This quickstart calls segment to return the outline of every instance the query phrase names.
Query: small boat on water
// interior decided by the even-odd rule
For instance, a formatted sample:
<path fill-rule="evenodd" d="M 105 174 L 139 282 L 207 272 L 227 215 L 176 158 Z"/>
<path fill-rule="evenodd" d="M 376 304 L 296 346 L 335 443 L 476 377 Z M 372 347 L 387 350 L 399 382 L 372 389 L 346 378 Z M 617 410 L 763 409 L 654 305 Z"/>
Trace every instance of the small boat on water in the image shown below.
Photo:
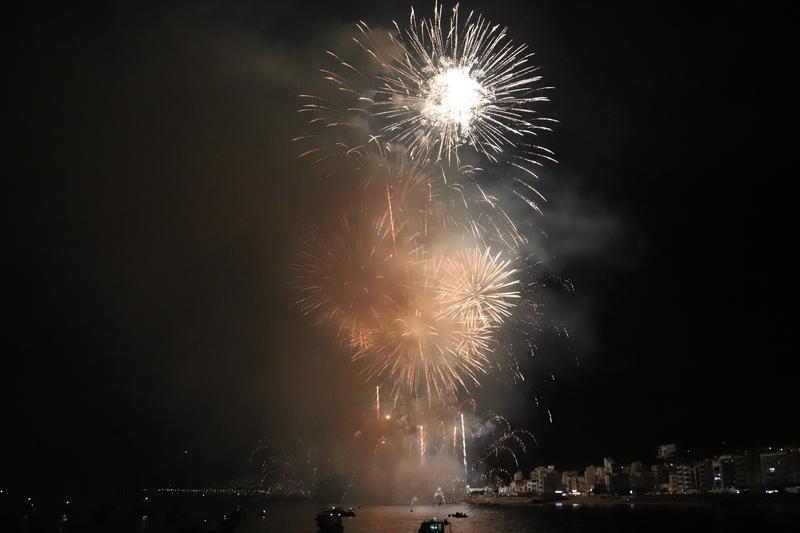
<path fill-rule="evenodd" d="M 317 524 L 320 531 L 325 532 L 338 533 L 343 531 L 343 527 L 341 519 L 341 516 L 333 510 L 324 510 L 317 514 L 316 519 Z"/>
<path fill-rule="evenodd" d="M 422 522 L 418 531 L 418 533 L 447 533 L 453 530 L 449 527 L 450 523 L 448 520 L 428 519 Z"/>

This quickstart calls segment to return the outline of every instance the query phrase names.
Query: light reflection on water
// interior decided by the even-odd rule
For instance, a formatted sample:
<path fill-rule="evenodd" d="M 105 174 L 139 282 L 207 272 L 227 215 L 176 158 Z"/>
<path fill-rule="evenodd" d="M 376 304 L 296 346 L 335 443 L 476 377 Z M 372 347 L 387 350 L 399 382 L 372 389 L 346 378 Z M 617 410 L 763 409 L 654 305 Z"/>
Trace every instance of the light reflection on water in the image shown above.
<path fill-rule="evenodd" d="M 531 531 L 530 516 L 511 509 L 487 508 L 479 508 L 461 505 L 423 506 L 415 505 L 412 513 L 409 506 L 366 506 L 356 509 L 357 517 L 343 519 L 344 531 L 356 533 L 417 533 L 421 521 L 426 518 L 436 517 L 441 519 L 459 511 L 468 514 L 468 518 L 447 518 L 452 524 L 452 533 L 503 532 Z M 284 531 L 296 533 L 316 532 L 312 518 L 319 508 L 312 506 L 284 506 L 276 506 L 262 525 L 255 527 L 253 523 L 241 528 L 242 533 L 274 531 Z M 536 528 L 539 533 L 549 533 L 550 529 Z"/>
<path fill-rule="evenodd" d="M 417 533 L 421 520 L 433 517 L 444 518 L 457 512 L 469 514 L 468 518 L 450 518 L 453 533 L 576 533 L 580 532 L 603 533 L 709 533 L 724 532 L 745 533 L 795 531 L 800 519 L 800 504 L 771 507 L 758 504 L 721 506 L 620 505 L 613 507 L 593 507 L 590 502 L 565 501 L 562 505 L 480 507 L 465 505 L 415 505 L 412 513 L 408 505 L 358 507 L 346 502 L 343 507 L 355 506 L 356 518 L 343 518 L 344 533 Z M 319 504 L 248 500 L 243 498 L 154 495 L 143 507 L 140 498 L 125 497 L 114 500 L 107 517 L 99 522 L 100 513 L 89 504 L 100 500 L 96 498 L 84 498 L 84 506 L 71 504 L 70 521 L 66 524 L 60 523 L 62 510 L 56 506 L 48 510 L 44 505 L 33 519 L 22 523 L 9 518 L 0 522 L 0 530 L 5 531 L 4 524 L 23 525 L 20 529 L 31 533 L 41 531 L 58 531 L 65 533 L 81 531 L 160 533 L 193 530 L 211 532 L 228 525 L 224 531 L 242 533 L 317 533 L 315 517 L 321 508 Z M 246 506 L 246 518 L 234 524 L 222 520 L 238 505 Z M 142 512 L 148 513 L 149 520 L 141 521 Z M 261 509 L 267 509 L 265 518 L 259 516 Z"/>
<path fill-rule="evenodd" d="M 343 519 L 344 533 L 417 533 L 421 520 L 432 517 L 444 518 L 459 511 L 469 515 L 466 519 L 450 518 L 453 533 L 576 533 L 580 532 L 603 533 L 694 533 L 729 532 L 754 533 L 768 529 L 773 533 L 780 531 L 794 531 L 790 526 L 796 524 L 797 513 L 785 514 L 781 511 L 759 509 L 754 507 L 744 510 L 734 508 L 642 506 L 620 506 L 612 508 L 597 508 L 574 506 L 569 502 L 561 506 L 480 507 L 464 505 L 429 506 L 415 505 L 412 513 L 409 506 L 364 506 L 355 508 L 357 517 Z M 257 516 L 258 509 L 250 506 L 248 518 L 235 529 L 239 533 L 317 533 L 314 517 L 320 509 L 320 505 L 303 503 L 269 503 L 267 507 L 267 516 L 264 520 Z"/>

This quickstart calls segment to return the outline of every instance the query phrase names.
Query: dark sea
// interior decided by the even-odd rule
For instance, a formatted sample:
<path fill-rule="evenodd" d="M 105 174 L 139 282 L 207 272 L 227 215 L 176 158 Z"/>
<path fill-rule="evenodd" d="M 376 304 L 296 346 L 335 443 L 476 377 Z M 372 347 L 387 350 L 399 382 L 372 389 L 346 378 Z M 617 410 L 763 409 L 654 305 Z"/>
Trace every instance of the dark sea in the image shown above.
<path fill-rule="evenodd" d="M 738 532 L 747 533 L 800 531 L 800 505 L 766 503 L 718 506 L 678 506 L 643 504 L 630 504 L 607 507 L 592 507 L 567 501 L 548 505 L 489 507 L 464 505 L 420 506 L 406 506 L 355 506 L 356 517 L 343 519 L 344 533 L 417 533 L 422 519 L 432 517 L 444 518 L 459 511 L 466 513 L 468 518 L 450 518 L 452 533 L 502 532 L 515 533 L 527 532 L 548 533 L 582 532 L 605 533 L 643 532 L 685 533 Z M 71 507 L 42 505 L 31 512 L 5 509 L 0 531 L 51 531 L 64 533 L 86 531 L 153 533 L 191 531 L 225 531 L 241 533 L 271 532 L 310 533 L 318 531 L 314 518 L 321 508 L 319 504 L 249 500 L 217 496 L 154 496 L 145 505 L 122 498 L 110 503 L 72 501 Z M 235 521 L 237 505 L 241 509 Z"/>

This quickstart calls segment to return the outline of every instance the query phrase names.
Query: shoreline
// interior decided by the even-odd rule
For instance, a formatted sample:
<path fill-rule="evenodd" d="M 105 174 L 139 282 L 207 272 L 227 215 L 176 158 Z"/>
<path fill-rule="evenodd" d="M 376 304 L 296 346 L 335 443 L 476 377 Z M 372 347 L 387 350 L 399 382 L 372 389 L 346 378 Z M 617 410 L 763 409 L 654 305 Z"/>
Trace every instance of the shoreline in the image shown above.
<path fill-rule="evenodd" d="M 465 499 L 463 503 L 483 507 L 557 507 L 586 508 L 606 508 L 635 506 L 640 507 L 678 507 L 687 508 L 747 506 L 752 507 L 790 508 L 800 510 L 800 496 L 790 495 L 645 495 L 631 497 L 603 495 L 605 496 L 579 496 L 546 498 L 526 496 L 499 496 L 495 497 L 473 496 Z"/>

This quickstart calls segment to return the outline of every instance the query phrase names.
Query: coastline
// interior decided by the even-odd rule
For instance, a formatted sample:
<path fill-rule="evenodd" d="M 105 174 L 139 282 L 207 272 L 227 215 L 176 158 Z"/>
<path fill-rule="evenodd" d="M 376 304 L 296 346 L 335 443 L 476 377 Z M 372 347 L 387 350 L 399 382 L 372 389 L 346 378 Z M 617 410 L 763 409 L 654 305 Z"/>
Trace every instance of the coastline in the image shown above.
<path fill-rule="evenodd" d="M 792 495 L 702 495 L 644 495 L 631 497 L 606 495 L 600 496 L 547 497 L 525 496 L 499 496 L 495 497 L 473 496 L 467 498 L 463 501 L 470 505 L 486 507 L 555 507 L 590 508 L 635 507 L 680 507 L 684 508 L 749 506 L 777 508 L 788 508 L 800 511 L 800 496 Z"/>

